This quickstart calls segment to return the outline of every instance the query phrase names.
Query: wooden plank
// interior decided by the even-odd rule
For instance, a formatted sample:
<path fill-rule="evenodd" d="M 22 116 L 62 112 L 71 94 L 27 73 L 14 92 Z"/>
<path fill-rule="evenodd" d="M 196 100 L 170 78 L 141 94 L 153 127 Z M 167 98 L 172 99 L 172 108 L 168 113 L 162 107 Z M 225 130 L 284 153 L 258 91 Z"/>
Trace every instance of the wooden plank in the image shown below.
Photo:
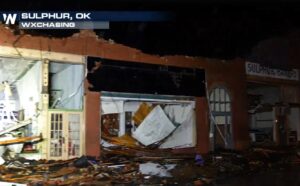
<path fill-rule="evenodd" d="M 0 137 L 0 145 L 5 145 L 9 144 L 22 143 L 30 141 L 38 141 L 42 139 L 42 137 L 40 136 L 34 136 L 30 137 L 24 137 L 8 140 L 3 140 L 2 142 Z"/>

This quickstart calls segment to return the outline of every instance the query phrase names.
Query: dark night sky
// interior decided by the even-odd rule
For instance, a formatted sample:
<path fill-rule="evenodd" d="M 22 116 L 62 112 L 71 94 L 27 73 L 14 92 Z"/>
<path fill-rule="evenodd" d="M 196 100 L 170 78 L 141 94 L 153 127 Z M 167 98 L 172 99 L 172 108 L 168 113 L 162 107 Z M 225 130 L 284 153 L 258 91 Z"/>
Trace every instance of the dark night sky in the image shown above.
<path fill-rule="evenodd" d="M 200 8 L 193 8 L 190 13 L 182 12 L 176 9 L 177 17 L 175 21 L 166 23 L 151 23 L 129 24 L 112 24 L 109 32 L 103 34 L 105 38 L 111 38 L 119 42 L 141 49 L 149 53 L 166 54 L 172 53 L 177 54 L 190 55 L 194 56 L 196 55 L 221 58 L 231 58 L 235 56 L 243 56 L 248 55 L 252 47 L 262 40 L 274 37 L 279 37 L 284 35 L 297 27 L 299 23 L 297 14 L 299 15 L 300 11 L 282 11 L 281 8 L 267 8 L 224 6 L 209 6 Z"/>
<path fill-rule="evenodd" d="M 141 1 L 135 0 L 88 1 L 81 1 L 75 0 L 66 2 L 58 1 L 28 1 L 20 2 L 13 8 L 20 10 L 127 10 L 156 10 L 169 11 L 173 12 L 176 16 L 174 20 L 162 23 L 111 23 L 111 28 L 108 30 L 96 30 L 97 34 L 107 39 L 111 39 L 118 43 L 121 43 L 141 50 L 147 53 L 163 55 L 167 55 L 178 54 L 182 55 L 210 57 L 228 59 L 236 57 L 253 57 L 253 48 L 257 47 L 260 42 L 271 38 L 284 37 L 290 32 L 298 29 L 300 22 L 300 8 L 299 4 L 292 0 L 283 2 L 279 0 L 265 1 L 245 0 L 243 4 L 238 1 L 221 1 L 217 0 L 209 1 L 203 1 L 179 0 L 175 1 L 165 0 L 163 4 L 156 0 L 152 1 L 146 0 Z M 72 35 L 75 31 L 57 32 L 50 30 L 37 33 L 31 32 L 31 34 L 40 34 L 49 35 L 55 37 L 61 37 Z M 2 11 L 6 7 L 12 9 L 8 6 L 2 4 Z"/>

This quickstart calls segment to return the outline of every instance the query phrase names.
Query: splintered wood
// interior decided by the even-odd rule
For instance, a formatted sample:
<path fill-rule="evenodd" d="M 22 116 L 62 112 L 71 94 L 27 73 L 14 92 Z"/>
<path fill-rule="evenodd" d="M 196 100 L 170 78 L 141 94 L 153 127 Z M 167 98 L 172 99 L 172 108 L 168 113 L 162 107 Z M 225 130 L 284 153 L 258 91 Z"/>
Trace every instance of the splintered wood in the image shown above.
<path fill-rule="evenodd" d="M 94 184 L 98 184 L 103 185 L 111 184 L 112 180 L 116 181 L 125 182 L 132 179 L 132 176 L 137 173 L 138 169 L 138 165 L 127 162 L 121 166 L 110 166 L 106 163 L 97 161 L 93 159 L 89 159 L 89 157 L 83 156 L 83 157 L 70 160 L 62 161 L 51 161 L 43 160 L 37 161 L 21 159 L 8 162 L 4 165 L 0 166 L 0 181 L 13 183 L 17 183 L 31 185 L 55 185 L 59 186 L 70 185 L 81 183 L 84 183 L 88 185 Z"/>
<path fill-rule="evenodd" d="M 102 138 L 110 142 L 115 145 L 130 147 L 134 148 L 141 147 L 137 144 L 139 143 L 132 137 L 126 134 L 120 137 L 111 137 L 104 135 L 102 135 Z"/>

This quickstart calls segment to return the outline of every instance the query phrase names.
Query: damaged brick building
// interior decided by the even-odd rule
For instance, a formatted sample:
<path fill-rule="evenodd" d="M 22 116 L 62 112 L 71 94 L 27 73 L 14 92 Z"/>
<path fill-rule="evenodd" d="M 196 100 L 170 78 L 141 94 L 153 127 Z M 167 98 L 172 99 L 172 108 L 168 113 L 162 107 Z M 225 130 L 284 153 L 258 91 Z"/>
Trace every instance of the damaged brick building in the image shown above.
<path fill-rule="evenodd" d="M 297 69 L 279 69 L 271 67 L 265 67 L 253 61 L 249 62 L 239 58 L 232 60 L 221 60 L 198 57 L 178 56 L 163 56 L 148 55 L 136 49 L 99 38 L 94 32 L 85 30 L 66 38 L 52 38 L 22 34 L 14 35 L 13 30 L 0 26 L 0 53 L 3 69 L 1 81 L 8 82 L 12 89 L 9 97 L 4 92 L 3 99 L 4 104 L 11 106 L 3 107 L 3 113 L 14 115 L 5 123 L 14 123 L 14 130 L 25 128 L 21 135 L 25 137 L 42 135 L 44 141 L 28 143 L 33 152 L 18 151 L 26 157 L 54 159 L 67 159 L 83 155 L 98 156 L 102 153 L 100 149 L 103 119 L 106 114 L 115 114 L 118 122 L 114 136 L 120 136 L 126 134 L 126 114 L 130 115 L 130 123 L 132 116 L 139 108 L 142 103 L 151 103 L 153 107 L 163 105 L 165 113 L 167 105 L 172 110 L 172 105 L 190 105 L 192 114 L 184 117 L 194 119 L 189 124 L 194 124 L 187 133 L 190 141 L 177 146 L 170 142 L 173 153 L 206 153 L 218 147 L 241 150 L 249 147 L 250 143 L 258 141 L 259 136 L 257 130 L 272 137 L 268 137 L 278 144 L 289 143 L 290 131 L 296 132 L 296 142 L 299 138 L 300 132 L 299 121 L 300 117 L 299 102 L 299 73 Z M 192 74 L 191 82 L 184 85 L 179 81 L 179 86 L 187 87 L 187 91 L 183 90 L 179 93 L 164 87 L 155 87 L 146 91 L 125 83 L 126 79 L 118 79 L 117 74 L 109 72 L 99 86 L 104 86 L 107 81 L 111 86 L 97 89 L 97 77 L 93 81 L 85 79 L 92 73 L 99 73 L 100 68 L 111 65 L 126 72 L 127 67 L 140 66 L 139 70 L 145 70 L 160 71 L 163 75 L 173 73 L 176 77 L 183 78 Z M 151 77 L 145 73 L 145 82 L 151 82 Z M 116 81 L 122 84 L 121 88 L 112 86 Z M 197 78 L 197 70 L 201 71 L 201 78 Z M 109 110 L 114 108 L 123 109 L 116 112 Z M 3 131 L 7 131 L 10 127 L 3 127 Z M 137 77 L 143 77 L 143 73 L 139 73 Z M 4 101 L 13 100 L 16 102 L 10 103 Z M 125 106 L 128 101 L 132 106 Z M 127 90 L 133 87 L 132 92 Z M 31 121 L 25 123 L 27 119 Z"/>

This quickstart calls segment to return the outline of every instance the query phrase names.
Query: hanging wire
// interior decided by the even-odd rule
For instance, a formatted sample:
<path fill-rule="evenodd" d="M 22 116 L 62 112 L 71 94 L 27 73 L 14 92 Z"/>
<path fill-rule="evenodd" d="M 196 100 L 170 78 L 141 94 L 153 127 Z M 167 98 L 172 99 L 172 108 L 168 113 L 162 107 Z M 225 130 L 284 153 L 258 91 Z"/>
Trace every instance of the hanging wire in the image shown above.
<path fill-rule="evenodd" d="M 79 92 L 83 86 L 84 80 L 85 82 L 85 77 L 84 77 L 79 85 L 76 90 L 67 97 L 64 99 L 60 101 L 59 99 L 57 105 L 53 105 L 55 106 L 60 105 L 62 106 L 72 100 L 70 99 L 72 98 L 79 93 Z"/>

